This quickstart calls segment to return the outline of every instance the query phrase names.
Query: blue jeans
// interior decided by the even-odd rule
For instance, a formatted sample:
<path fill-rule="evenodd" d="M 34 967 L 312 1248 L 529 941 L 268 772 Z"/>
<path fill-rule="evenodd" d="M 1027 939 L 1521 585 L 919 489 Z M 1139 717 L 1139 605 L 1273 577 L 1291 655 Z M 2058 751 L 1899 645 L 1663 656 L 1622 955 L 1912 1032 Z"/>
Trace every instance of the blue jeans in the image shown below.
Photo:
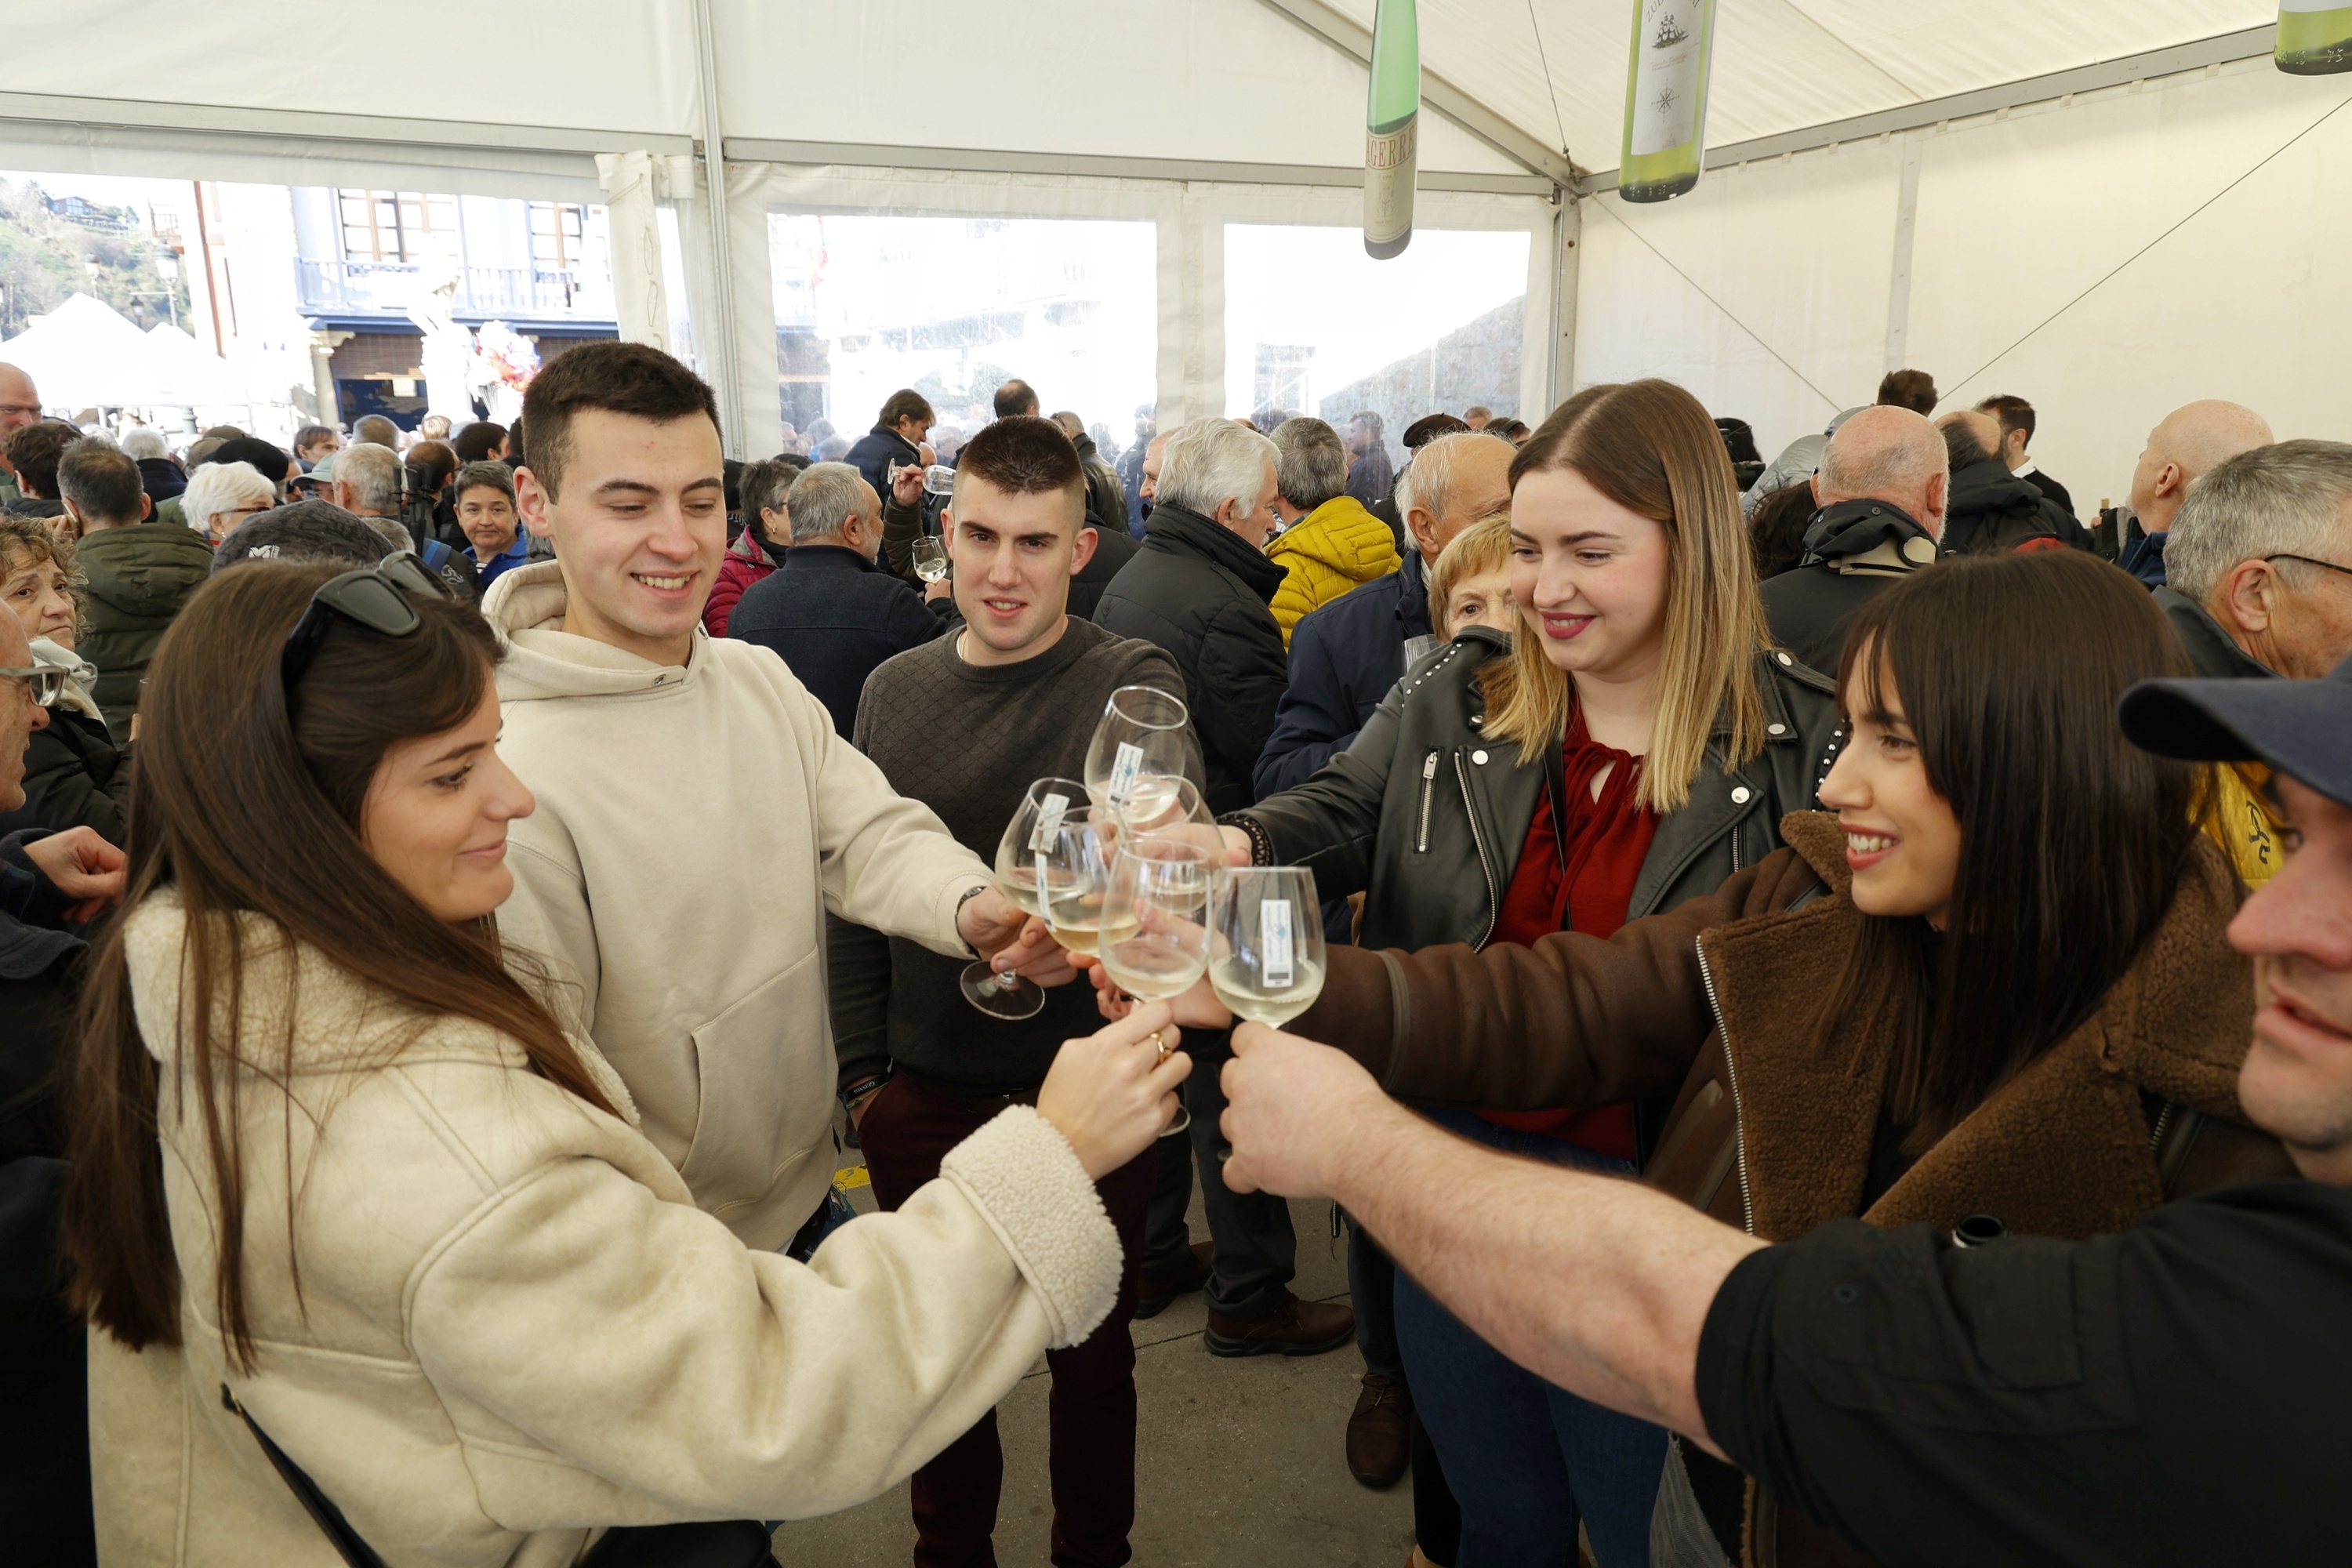
<path fill-rule="evenodd" d="M 1493 1350 L 1400 1269 L 1395 1300 L 1398 1334 L 1417 1413 L 1434 1443 L 1462 1510 L 1461 1546 L 1451 1568 L 1564 1568 L 1576 1563 L 1578 1526 L 1581 1521 L 1601 1568 L 1647 1568 L 1649 1528 L 1667 1444 L 1664 1429 L 1598 1406 L 1541 1380 Z M 1464 1111 L 1425 1111 L 1437 1123 L 1482 1144 L 1557 1163 L 1625 1174 L 1632 1167 L 1564 1141 L 1496 1126 Z"/>

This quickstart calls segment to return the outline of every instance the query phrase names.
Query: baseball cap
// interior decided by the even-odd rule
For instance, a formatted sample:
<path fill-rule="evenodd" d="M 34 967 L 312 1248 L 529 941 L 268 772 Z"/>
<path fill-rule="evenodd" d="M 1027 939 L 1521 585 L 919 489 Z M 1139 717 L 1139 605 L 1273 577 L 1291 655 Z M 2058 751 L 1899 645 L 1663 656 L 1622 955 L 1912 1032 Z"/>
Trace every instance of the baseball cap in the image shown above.
<path fill-rule="evenodd" d="M 2191 761 L 2258 761 L 2343 805 L 2352 807 L 2352 658 L 2346 659 L 2322 679 L 2158 679 L 2137 682 L 2121 698 L 2117 713 L 2125 734 L 2134 744 L 2157 754 Z"/>

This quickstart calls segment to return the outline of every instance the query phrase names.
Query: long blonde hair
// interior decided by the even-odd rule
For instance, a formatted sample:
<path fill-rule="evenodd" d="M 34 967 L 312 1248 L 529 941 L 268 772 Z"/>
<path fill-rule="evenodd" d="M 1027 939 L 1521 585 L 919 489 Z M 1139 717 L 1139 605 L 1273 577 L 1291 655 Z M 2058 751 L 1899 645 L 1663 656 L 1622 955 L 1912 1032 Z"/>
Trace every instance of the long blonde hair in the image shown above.
<path fill-rule="evenodd" d="M 1727 720 L 1727 773 L 1758 754 L 1764 745 L 1764 717 L 1754 660 L 1769 642 L 1733 470 L 1721 437 L 1704 407 L 1685 389 L 1661 379 L 1587 387 L 1560 405 L 1525 444 L 1509 469 L 1513 489 L 1526 474 L 1571 468 L 1612 501 L 1664 525 L 1670 552 L 1659 699 L 1636 795 L 1639 805 L 1664 815 L 1685 805 L 1719 718 Z M 1480 674 L 1487 711 L 1486 734 L 1517 743 L 1526 766 L 1562 742 L 1576 710 L 1574 682 L 1546 658 L 1538 637 L 1516 637 L 1510 658 L 1490 663 Z"/>

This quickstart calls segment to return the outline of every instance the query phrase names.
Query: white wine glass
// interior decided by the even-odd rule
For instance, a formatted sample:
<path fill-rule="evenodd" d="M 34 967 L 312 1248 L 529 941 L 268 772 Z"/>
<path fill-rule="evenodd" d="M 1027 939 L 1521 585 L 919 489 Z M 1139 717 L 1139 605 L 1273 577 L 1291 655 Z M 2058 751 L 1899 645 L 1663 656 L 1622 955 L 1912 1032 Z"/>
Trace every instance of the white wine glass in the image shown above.
<path fill-rule="evenodd" d="M 1163 816 L 1184 777 L 1189 751 L 1189 711 L 1182 699 L 1156 688 L 1138 685 L 1114 690 L 1090 742 L 1085 764 L 1086 782 L 1092 802 L 1127 825 Z"/>
<path fill-rule="evenodd" d="M 926 535 L 914 540 L 910 549 L 912 565 L 919 578 L 927 584 L 938 582 L 946 577 L 949 572 L 949 559 L 943 541 L 936 537 Z"/>
<path fill-rule="evenodd" d="M 1113 821 L 1090 806 L 1073 806 L 1064 821 L 1049 851 L 1039 881 L 1047 890 L 1043 901 L 1045 917 L 1057 942 L 1069 952 L 1098 955 L 1102 942 L 1133 934 L 1134 927 L 1107 928 L 1102 917 L 1118 856 L 1119 832 Z"/>
<path fill-rule="evenodd" d="M 1099 921 L 1102 934 L 1097 956 L 1109 979 L 1129 996 L 1145 1001 L 1173 1001 L 1196 984 L 1206 971 L 1211 944 L 1208 921 L 1215 867 L 1213 853 L 1195 840 L 1162 835 L 1125 837 L 1112 863 Z M 1189 1112 L 1181 1107 L 1160 1136 L 1167 1136 L 1190 1125 Z"/>
<path fill-rule="evenodd" d="M 1049 778 L 1033 782 L 1001 838 L 994 863 L 995 883 L 1007 900 L 1027 914 L 1043 917 L 1045 904 L 1041 893 L 1052 882 L 1045 852 L 1054 844 L 1071 808 L 1085 809 L 1085 786 L 1075 781 Z M 972 1005 L 990 1016 L 1011 1020 L 1029 1018 L 1043 1010 L 1045 999 L 1043 988 L 1015 972 L 996 973 L 984 958 L 967 966 L 961 975 L 961 988 Z"/>
<path fill-rule="evenodd" d="M 1213 947 L 1208 973 L 1214 994 L 1238 1017 L 1277 1027 L 1303 1014 L 1320 994 L 1326 970 L 1324 932 L 1312 870 L 1302 867 L 1222 868 L 1215 876 L 1211 911 Z"/>

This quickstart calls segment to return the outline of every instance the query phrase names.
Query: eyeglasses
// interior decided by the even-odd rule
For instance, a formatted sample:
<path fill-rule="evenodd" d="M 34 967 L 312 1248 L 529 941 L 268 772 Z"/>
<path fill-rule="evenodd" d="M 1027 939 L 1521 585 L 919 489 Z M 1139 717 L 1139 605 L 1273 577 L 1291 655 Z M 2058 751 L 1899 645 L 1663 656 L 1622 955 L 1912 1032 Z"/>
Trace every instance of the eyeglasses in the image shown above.
<path fill-rule="evenodd" d="M 2352 568 L 2334 563 L 2293 553 L 2282 552 L 2263 557 L 2267 562 L 2288 560 L 2324 568 L 2331 572 L 2352 575 Z"/>
<path fill-rule="evenodd" d="M 41 666 L 18 668 L 0 668 L 0 676 L 25 680 L 37 704 L 45 708 L 53 706 L 63 691 L 67 681 L 68 671 L 58 667 Z"/>
<path fill-rule="evenodd" d="M 335 615 L 379 634 L 397 637 L 413 634 L 423 622 L 407 594 L 425 592 L 446 599 L 455 597 L 453 591 L 411 552 L 400 552 L 374 567 L 346 572 L 321 584 L 286 639 L 280 660 L 281 687 L 289 694 L 316 652 Z"/>

